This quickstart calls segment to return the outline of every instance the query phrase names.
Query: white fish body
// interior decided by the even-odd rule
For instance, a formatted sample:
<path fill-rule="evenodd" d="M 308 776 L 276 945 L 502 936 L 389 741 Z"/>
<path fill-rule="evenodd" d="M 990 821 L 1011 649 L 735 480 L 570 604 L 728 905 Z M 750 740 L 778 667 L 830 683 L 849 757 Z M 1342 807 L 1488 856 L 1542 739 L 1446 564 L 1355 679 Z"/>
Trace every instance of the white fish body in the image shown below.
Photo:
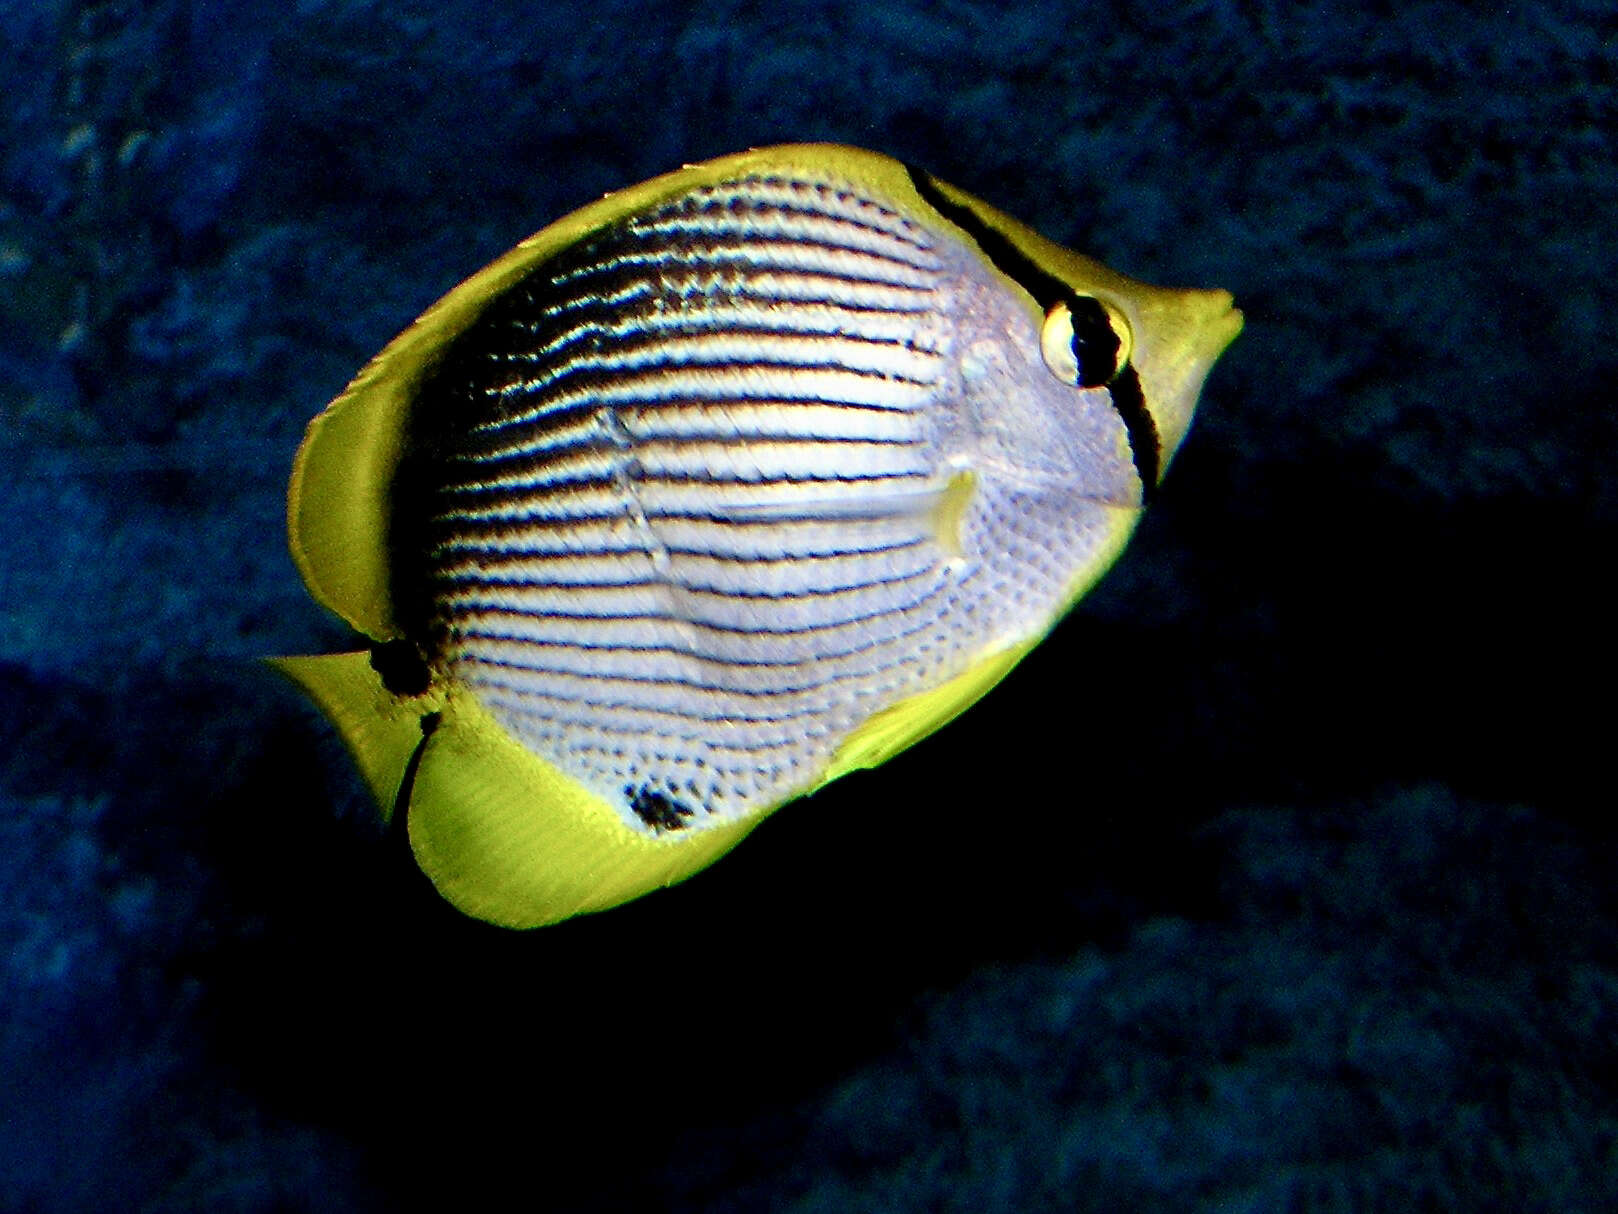
<path fill-rule="evenodd" d="M 1227 293 L 1149 288 L 1046 241 L 970 196 L 871 152 L 812 145 L 767 149 L 698 165 L 613 196 L 547 229 L 452 292 L 384 351 L 309 429 L 288 494 L 293 551 L 314 594 L 374 641 L 372 654 L 281 661 L 341 727 L 386 811 L 405 804 L 415 854 L 441 890 L 471 915 L 524 927 L 615 904 L 702 868 L 776 807 L 854 768 L 882 761 L 965 708 L 1028 651 L 1116 557 L 1187 427 L 1204 374 L 1241 325 Z"/>

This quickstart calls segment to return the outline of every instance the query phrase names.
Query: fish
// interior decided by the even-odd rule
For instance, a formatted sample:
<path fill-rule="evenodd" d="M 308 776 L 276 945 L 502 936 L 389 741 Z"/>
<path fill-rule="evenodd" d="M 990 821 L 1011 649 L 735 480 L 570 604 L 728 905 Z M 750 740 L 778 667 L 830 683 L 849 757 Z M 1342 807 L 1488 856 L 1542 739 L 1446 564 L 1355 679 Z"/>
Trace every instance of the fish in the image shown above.
<path fill-rule="evenodd" d="M 380 352 L 305 430 L 287 490 L 290 551 L 311 595 L 365 639 L 357 652 L 271 659 L 336 726 L 389 823 L 403 826 L 416 861 L 447 901 L 471 917 L 513 928 L 534 928 L 618 905 L 689 877 L 728 851 L 772 812 L 852 772 L 884 763 L 966 710 L 1032 650 L 1117 558 L 1185 436 L 1207 374 L 1244 323 L 1228 291 L 1152 287 L 1051 242 L 977 197 L 882 153 L 835 145 L 768 146 L 695 164 L 609 195 L 546 227 L 450 291 Z"/>

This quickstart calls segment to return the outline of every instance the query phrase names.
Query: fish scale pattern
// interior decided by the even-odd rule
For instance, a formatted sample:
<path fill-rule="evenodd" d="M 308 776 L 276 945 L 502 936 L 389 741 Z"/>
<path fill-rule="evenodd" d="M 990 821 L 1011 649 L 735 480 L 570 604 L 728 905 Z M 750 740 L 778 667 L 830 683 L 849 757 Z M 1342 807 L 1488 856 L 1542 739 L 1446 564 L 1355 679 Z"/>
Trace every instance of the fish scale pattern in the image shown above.
<path fill-rule="evenodd" d="M 877 202 L 829 182 L 753 177 L 701 189 L 608 229 L 542 265 L 459 338 L 422 398 L 428 600 L 445 662 L 514 736 L 650 830 L 678 829 L 772 803 L 804 787 L 850 730 L 875 711 L 962 668 L 983 641 L 972 614 L 953 610 L 978 572 L 938 543 L 936 514 L 949 474 L 934 438 L 952 335 L 946 262 L 930 232 Z"/>

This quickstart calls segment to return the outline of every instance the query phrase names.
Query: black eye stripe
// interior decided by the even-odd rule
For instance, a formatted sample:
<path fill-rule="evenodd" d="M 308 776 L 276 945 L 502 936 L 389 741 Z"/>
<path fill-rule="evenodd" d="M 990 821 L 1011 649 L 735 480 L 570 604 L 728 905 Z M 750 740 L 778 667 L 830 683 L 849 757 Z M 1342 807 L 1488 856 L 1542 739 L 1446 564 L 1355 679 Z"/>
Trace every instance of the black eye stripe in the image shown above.
<path fill-rule="evenodd" d="M 1083 387 L 1099 387 L 1112 380 L 1118 369 L 1118 355 L 1122 344 L 1104 307 L 1093 297 L 1069 296 L 1067 302 L 1072 324 L 1072 349 L 1079 372 L 1079 385 Z"/>
<path fill-rule="evenodd" d="M 1124 421 L 1136 469 L 1142 483 L 1143 501 L 1150 501 L 1157 486 L 1161 472 L 1161 442 L 1154 419 L 1145 403 L 1137 370 L 1130 364 L 1108 386 L 1114 407 Z"/>
<path fill-rule="evenodd" d="M 906 170 L 919 197 L 972 238 L 995 267 L 1024 288 L 1046 313 L 1059 302 L 1066 302 L 1074 319 L 1074 352 L 1079 362 L 1081 383 L 1093 386 L 1086 371 L 1085 352 L 1080 346 L 1080 313 L 1094 307 L 1113 342 L 1107 378 L 1099 381 L 1108 387 L 1114 406 L 1126 427 L 1136 468 L 1143 484 L 1143 496 L 1149 500 L 1157 485 L 1161 467 L 1161 445 L 1155 422 L 1145 402 L 1138 374 L 1131 364 L 1113 377 L 1118 348 L 1118 336 L 1112 333 L 1102 305 L 1090 297 L 1076 297 L 1066 283 L 1041 269 L 1005 236 L 985 223 L 970 208 L 948 200 L 929 173 L 907 164 Z"/>
<path fill-rule="evenodd" d="M 934 178 L 915 166 L 905 165 L 912 184 L 923 200 L 974 240 L 993 265 L 1029 293 L 1043 310 L 1047 312 L 1057 303 L 1070 298 L 1071 290 L 1064 282 L 1043 270 L 1008 238 L 984 222 L 969 207 L 952 202 L 939 188 Z"/>

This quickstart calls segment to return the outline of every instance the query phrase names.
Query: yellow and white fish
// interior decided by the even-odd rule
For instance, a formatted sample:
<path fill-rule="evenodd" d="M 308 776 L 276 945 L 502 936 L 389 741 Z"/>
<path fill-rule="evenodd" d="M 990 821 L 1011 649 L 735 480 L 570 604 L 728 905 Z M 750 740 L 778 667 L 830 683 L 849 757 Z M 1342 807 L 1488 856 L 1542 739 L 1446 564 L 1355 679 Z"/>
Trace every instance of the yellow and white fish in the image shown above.
<path fill-rule="evenodd" d="M 307 429 L 288 489 L 291 550 L 312 594 L 372 641 L 369 652 L 277 660 L 336 724 L 387 815 L 405 813 L 415 857 L 443 894 L 467 914 L 517 928 L 613 906 L 690 875 L 726 852 L 771 811 L 855 769 L 879 764 L 954 717 L 1011 670 L 1116 558 L 1187 429 L 1205 374 L 1242 325 L 1228 292 L 1148 287 L 1054 244 L 972 196 L 880 154 L 834 145 L 770 147 L 694 165 L 611 195 L 549 226 L 450 292 L 381 352 Z"/>

